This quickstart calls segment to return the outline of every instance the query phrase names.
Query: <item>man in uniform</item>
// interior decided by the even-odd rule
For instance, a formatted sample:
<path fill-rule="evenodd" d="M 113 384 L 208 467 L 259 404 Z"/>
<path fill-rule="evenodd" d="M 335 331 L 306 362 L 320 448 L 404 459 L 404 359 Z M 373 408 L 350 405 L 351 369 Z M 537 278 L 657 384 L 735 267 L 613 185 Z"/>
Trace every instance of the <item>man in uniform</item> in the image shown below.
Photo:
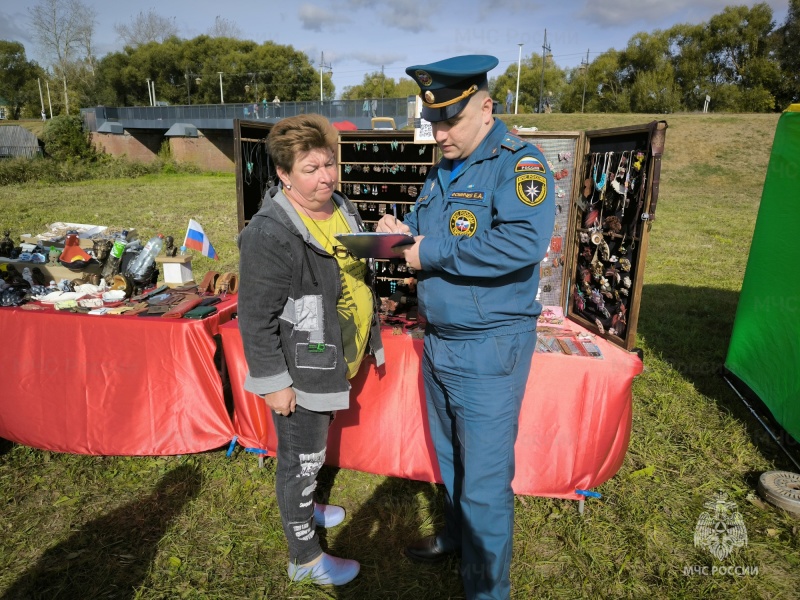
<path fill-rule="evenodd" d="M 432 123 L 433 134 L 444 158 L 430 171 L 413 211 L 402 222 L 388 214 L 380 221 L 378 231 L 412 233 L 416 241 L 402 251 L 408 264 L 418 271 L 418 304 L 428 323 L 424 342 L 423 371 L 430 430 L 446 492 L 445 525 L 438 533 L 411 544 L 405 551 L 409 559 L 434 563 L 456 553 L 461 555 L 461 571 L 467 598 L 509 598 L 511 553 L 514 521 L 514 448 L 521 406 L 536 340 L 536 322 L 542 306 L 536 300 L 539 278 L 539 263 L 545 256 L 554 225 L 553 177 L 540 150 L 510 133 L 504 123 L 493 118 L 486 73 L 498 65 L 498 58 L 471 54 L 405 69 L 421 88 L 422 117 Z"/>

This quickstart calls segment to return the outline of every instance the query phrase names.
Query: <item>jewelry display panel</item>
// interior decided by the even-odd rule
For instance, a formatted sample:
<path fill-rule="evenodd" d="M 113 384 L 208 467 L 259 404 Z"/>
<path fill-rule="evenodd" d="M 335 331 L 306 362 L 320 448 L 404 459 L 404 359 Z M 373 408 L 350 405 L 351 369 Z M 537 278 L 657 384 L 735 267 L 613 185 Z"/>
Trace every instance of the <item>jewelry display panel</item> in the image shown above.
<path fill-rule="evenodd" d="M 665 140 L 666 122 L 658 121 L 644 126 L 585 132 L 585 154 L 577 175 L 579 188 L 574 200 L 574 235 L 572 242 L 573 259 L 570 265 L 569 296 L 567 302 L 567 313 L 570 318 L 609 340 L 629 350 L 634 348 L 649 235 L 655 216 L 661 160 Z"/>
<path fill-rule="evenodd" d="M 530 135 L 519 135 L 538 148 L 546 159 L 554 177 L 555 211 L 555 223 L 546 257 L 540 264 L 540 280 L 537 300 L 544 306 L 565 306 L 566 291 L 563 285 L 571 236 L 571 200 L 576 189 L 575 165 L 581 161 L 579 156 L 576 160 L 578 146 L 581 140 L 581 132 L 543 132 Z"/>
<path fill-rule="evenodd" d="M 338 157 L 339 169 L 339 188 L 356 206 L 367 230 L 374 231 L 379 220 L 386 214 L 391 214 L 402 220 L 413 208 L 417 197 L 422 189 L 428 172 L 438 159 L 438 155 L 435 144 L 414 143 L 413 131 L 396 131 L 359 130 L 340 133 Z M 390 296 L 405 287 L 403 281 L 412 276 L 402 259 L 376 260 L 376 286 L 380 297 Z"/>

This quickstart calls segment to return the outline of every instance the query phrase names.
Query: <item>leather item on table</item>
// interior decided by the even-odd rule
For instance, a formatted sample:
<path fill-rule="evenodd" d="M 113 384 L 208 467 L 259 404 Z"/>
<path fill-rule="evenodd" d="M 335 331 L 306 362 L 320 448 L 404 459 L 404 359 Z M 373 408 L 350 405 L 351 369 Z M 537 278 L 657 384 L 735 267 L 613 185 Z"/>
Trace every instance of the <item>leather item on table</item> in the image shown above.
<path fill-rule="evenodd" d="M 137 315 L 143 313 L 148 310 L 149 306 L 146 302 L 140 302 L 131 306 L 131 310 L 126 314 L 133 315 Z"/>
<path fill-rule="evenodd" d="M 226 272 L 218 278 L 214 290 L 214 295 L 219 295 L 226 293 L 235 294 L 238 289 L 238 278 L 236 274 L 232 272 Z"/>
<path fill-rule="evenodd" d="M 188 283 L 171 289 L 176 292 L 199 292 L 198 288 L 198 284 L 194 283 Z"/>
<path fill-rule="evenodd" d="M 183 315 L 183 318 L 196 319 L 202 319 L 212 315 L 216 313 L 217 311 L 216 307 L 212 306 L 197 306 Z"/>
<path fill-rule="evenodd" d="M 203 299 L 199 305 L 200 306 L 209 306 L 217 304 L 221 302 L 222 301 L 220 297 L 214 296 L 210 296 L 212 297 L 207 297 Z"/>
<path fill-rule="evenodd" d="M 202 298 L 196 297 L 190 297 L 184 300 L 177 305 L 173 307 L 167 312 L 161 315 L 166 318 L 181 318 L 188 312 L 198 306 L 202 302 Z"/>
<path fill-rule="evenodd" d="M 170 306 L 178 303 L 183 300 L 183 294 L 175 294 L 166 292 L 147 298 L 146 301 L 148 305 L 153 306 L 163 305 Z"/>
<path fill-rule="evenodd" d="M 149 290 L 131 298 L 132 301 L 137 302 L 150 298 L 161 293 L 169 290 L 169 287 L 166 285 L 162 285 L 155 288 Z"/>
<path fill-rule="evenodd" d="M 170 307 L 166 305 L 158 305 L 156 306 L 149 306 L 145 312 L 138 313 L 138 316 L 161 316 L 170 310 Z"/>
<path fill-rule="evenodd" d="M 208 271 L 205 276 L 201 282 L 198 286 L 198 293 L 214 293 L 216 283 L 220 275 L 220 273 L 216 271 Z"/>
<path fill-rule="evenodd" d="M 431 535 L 416 541 L 405 548 L 405 555 L 410 559 L 417 562 L 430 563 L 442 562 L 452 556 L 456 556 L 459 553 L 454 549 L 448 548 L 441 540 L 438 535 Z"/>

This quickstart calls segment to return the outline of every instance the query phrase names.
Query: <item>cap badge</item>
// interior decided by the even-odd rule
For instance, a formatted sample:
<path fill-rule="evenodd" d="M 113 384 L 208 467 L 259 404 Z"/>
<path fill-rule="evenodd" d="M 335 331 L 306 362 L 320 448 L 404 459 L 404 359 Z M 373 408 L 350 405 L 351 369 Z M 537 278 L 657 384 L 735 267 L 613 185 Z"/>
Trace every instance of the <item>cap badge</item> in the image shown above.
<path fill-rule="evenodd" d="M 420 85 L 426 87 L 432 84 L 432 78 L 426 71 L 422 70 L 418 70 L 414 72 Z"/>

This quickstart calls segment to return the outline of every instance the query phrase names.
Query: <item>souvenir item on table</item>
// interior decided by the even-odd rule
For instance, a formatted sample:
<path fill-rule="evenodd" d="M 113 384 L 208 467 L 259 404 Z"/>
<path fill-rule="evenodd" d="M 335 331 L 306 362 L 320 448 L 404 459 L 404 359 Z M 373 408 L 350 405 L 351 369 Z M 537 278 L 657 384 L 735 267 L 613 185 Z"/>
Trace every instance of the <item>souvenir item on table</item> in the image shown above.
<path fill-rule="evenodd" d="M 14 243 L 10 237 L 10 230 L 5 230 L 2 239 L 0 239 L 0 257 L 11 258 L 12 253 L 15 247 Z"/>
<path fill-rule="evenodd" d="M 58 260 L 62 252 L 62 249 L 51 246 L 48 253 L 48 262 L 53 265 L 58 264 Z"/>
<path fill-rule="evenodd" d="M 94 257 L 100 264 L 105 264 L 109 256 L 113 244 L 112 240 L 104 238 L 98 238 L 93 240 L 93 249 Z"/>
<path fill-rule="evenodd" d="M 164 235 L 160 233 L 158 235 L 151 238 L 129 265 L 126 274 L 130 276 L 135 282 L 143 282 L 148 281 L 153 274 L 155 266 L 155 259 L 160 252 L 164 244 Z"/>
<path fill-rule="evenodd" d="M 177 249 L 174 244 L 174 240 L 173 236 L 167 236 L 163 239 L 165 239 L 165 243 L 164 252 L 167 257 L 175 257 L 177 254 Z"/>
<path fill-rule="evenodd" d="M 127 238 L 128 234 L 127 230 L 123 230 L 120 235 L 113 240 L 109 255 L 104 265 L 102 276 L 109 284 L 113 278 L 118 272 L 127 244 Z"/>
<path fill-rule="evenodd" d="M 78 233 L 67 233 L 65 240 L 65 245 L 64 249 L 59 257 L 59 262 L 71 270 L 76 271 L 82 270 L 88 265 L 93 262 L 92 256 L 80 247 Z"/>

